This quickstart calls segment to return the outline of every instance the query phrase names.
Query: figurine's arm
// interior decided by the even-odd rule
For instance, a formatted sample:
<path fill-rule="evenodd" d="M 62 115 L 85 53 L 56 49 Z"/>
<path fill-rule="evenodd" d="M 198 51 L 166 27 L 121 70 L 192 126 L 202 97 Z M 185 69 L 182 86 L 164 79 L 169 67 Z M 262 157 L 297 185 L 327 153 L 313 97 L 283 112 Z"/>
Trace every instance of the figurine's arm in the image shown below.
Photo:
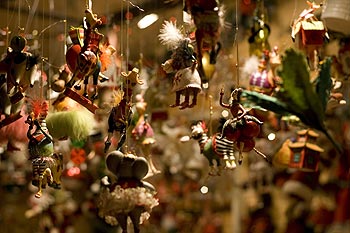
<path fill-rule="evenodd" d="M 224 89 L 222 88 L 220 92 L 220 105 L 225 108 L 230 108 L 230 105 L 223 103 L 223 101 Z"/>
<path fill-rule="evenodd" d="M 237 119 L 238 120 L 239 120 L 245 116 L 248 112 L 241 104 L 238 104 L 238 106 L 241 111 L 242 112 L 238 114 Z"/>

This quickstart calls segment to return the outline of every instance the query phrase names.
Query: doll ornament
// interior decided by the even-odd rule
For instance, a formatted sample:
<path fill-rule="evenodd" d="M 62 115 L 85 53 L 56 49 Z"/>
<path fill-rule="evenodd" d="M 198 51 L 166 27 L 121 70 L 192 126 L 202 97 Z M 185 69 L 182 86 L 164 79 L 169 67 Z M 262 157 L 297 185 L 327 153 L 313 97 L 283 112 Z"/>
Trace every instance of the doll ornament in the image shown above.
<path fill-rule="evenodd" d="M 94 113 L 97 108 L 92 102 L 93 100 L 97 98 L 97 85 L 99 81 L 103 82 L 109 79 L 101 73 L 102 68 L 105 64 L 100 60 L 103 53 L 101 50 L 101 40 L 103 39 L 104 35 L 98 32 L 97 27 L 102 24 L 102 20 L 93 13 L 91 9 L 87 8 L 85 11 L 84 27 L 80 28 L 81 27 L 76 28 L 72 27 L 69 33 L 73 44 L 68 50 L 66 54 L 66 61 L 70 71 L 72 72 L 72 76 L 65 86 L 64 94 L 78 102 Z M 87 88 L 90 76 L 93 78 L 93 85 L 95 86 L 94 93 L 90 97 Z M 73 86 L 77 91 L 81 90 L 81 83 L 84 82 L 84 90 L 82 96 L 71 89 Z M 110 45 L 108 53 L 114 54 L 115 50 Z"/>
<path fill-rule="evenodd" d="M 29 155 L 30 155 L 29 159 L 32 163 L 32 184 L 38 187 L 38 191 L 35 195 L 36 198 L 40 198 L 42 194 L 42 189 L 46 187 L 47 183 L 51 187 L 57 189 L 61 189 L 61 176 L 63 169 L 63 155 L 59 153 L 54 153 L 53 139 L 49 133 L 47 128 L 45 119 L 47 115 L 48 111 L 48 103 L 45 101 L 33 101 L 33 110 L 32 114 L 28 116 L 26 123 L 29 124 L 27 135 L 29 140 L 28 147 Z M 35 125 L 35 130 L 33 130 Z"/>
<path fill-rule="evenodd" d="M 148 219 L 153 208 L 158 205 L 158 200 L 154 197 L 156 193 L 155 188 L 149 183 L 141 180 L 146 176 L 148 169 L 147 160 L 142 157 L 138 157 L 132 154 L 124 154 L 119 151 L 114 151 L 107 155 L 106 161 L 106 165 L 109 171 L 115 175 L 115 181 L 106 176 L 101 179 L 101 189 L 97 205 L 99 210 L 98 214 L 102 218 L 109 224 L 113 226 L 119 225 L 122 229 L 122 233 L 128 233 L 128 218 L 130 218 L 133 225 L 134 231 L 136 233 L 140 233 L 140 225 L 144 221 Z"/>
<path fill-rule="evenodd" d="M 38 57 L 33 55 L 30 53 L 25 51 L 25 47 L 27 42 L 25 38 L 21 36 L 16 36 L 11 39 L 10 47 L 8 47 L 6 57 L 0 61 L 0 85 L 1 93 L 6 93 L 6 96 L 1 97 L 0 106 L 0 115 L 4 115 L 5 119 L 0 122 L 0 128 L 13 122 L 20 118 L 20 109 L 24 102 L 24 93 L 29 87 L 33 87 L 35 79 L 37 75 L 37 69 Z"/>
<path fill-rule="evenodd" d="M 105 144 L 104 152 L 106 153 L 111 145 L 111 140 L 113 136 L 115 131 L 119 132 L 120 136 L 119 141 L 117 146 L 117 150 L 121 150 L 124 143 L 126 139 L 127 128 L 130 126 L 130 122 L 132 118 L 131 100 L 133 92 L 133 89 L 137 84 L 142 85 L 144 81 L 139 78 L 139 69 L 135 68 L 131 71 L 127 72 L 122 72 L 121 74 L 124 79 L 125 86 L 122 91 L 115 91 L 115 101 L 114 105 L 111 110 L 110 114 L 108 118 L 108 135 Z"/>
<path fill-rule="evenodd" d="M 232 91 L 231 96 L 231 103 L 227 104 L 223 102 L 224 91 L 225 90 L 221 89 L 220 96 L 220 105 L 225 108 L 229 109 L 231 113 L 233 118 L 226 120 L 226 121 L 222 129 L 222 136 L 229 140 L 233 141 L 235 146 L 239 152 L 239 164 L 241 164 L 243 159 L 242 152 L 248 152 L 253 150 L 267 161 L 267 157 L 262 152 L 258 151 L 255 147 L 255 142 L 254 138 L 258 136 L 260 132 L 260 126 L 264 123 L 260 121 L 260 120 L 253 116 L 248 114 L 248 112 L 240 103 L 240 97 L 243 91 L 241 88 L 237 88 Z"/>
<path fill-rule="evenodd" d="M 162 44 L 167 45 L 169 49 L 173 51 L 171 58 L 163 63 L 162 66 L 163 70 L 167 73 L 175 73 L 173 79 L 173 83 L 172 92 L 175 92 L 176 96 L 175 103 L 169 106 L 172 107 L 180 107 L 180 109 L 190 108 L 194 107 L 197 103 L 197 96 L 201 89 L 201 79 L 199 74 L 196 68 L 197 64 L 196 60 L 194 56 L 194 48 L 190 43 L 190 39 L 184 36 L 176 26 L 171 22 L 165 21 L 160 31 L 159 38 Z M 185 101 L 181 102 L 181 96 L 184 96 L 184 100 Z M 192 95 L 192 101 L 190 104 L 190 98 Z"/>

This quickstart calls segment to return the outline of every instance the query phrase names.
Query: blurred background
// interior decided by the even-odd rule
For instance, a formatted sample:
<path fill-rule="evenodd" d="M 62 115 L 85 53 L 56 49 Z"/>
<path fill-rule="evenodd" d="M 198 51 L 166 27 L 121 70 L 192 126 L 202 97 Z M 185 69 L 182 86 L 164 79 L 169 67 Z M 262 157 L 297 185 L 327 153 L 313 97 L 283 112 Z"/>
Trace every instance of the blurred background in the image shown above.
<path fill-rule="evenodd" d="M 314 11 L 317 18 L 324 21 L 330 37 L 319 48 L 318 57 L 320 61 L 327 57 L 332 57 L 332 78 L 338 89 L 332 92 L 341 93 L 342 102 L 335 98 L 328 103 L 325 118 L 326 125 L 330 133 L 343 148 L 341 153 L 337 152 L 334 146 L 322 132 L 317 132 L 316 144 L 322 148 L 316 169 L 308 172 L 288 165 L 292 154 L 287 142 L 297 140 L 299 131 L 308 127 L 281 119 L 266 111 L 255 111 L 256 116 L 264 122 L 259 135 L 255 139 L 255 148 L 268 156 L 269 164 L 252 150 L 243 154 L 243 163 L 232 170 L 224 169 L 220 176 L 209 176 L 209 162 L 202 154 L 197 141 L 181 142 L 181 137 L 190 135 L 192 122 L 199 120 L 206 120 L 209 136 L 222 131 L 222 126 L 230 113 L 223 114 L 223 109 L 219 101 L 221 88 L 225 89 L 224 102 L 229 103 L 230 91 L 237 87 L 248 89 L 250 74 L 256 69 L 265 49 L 272 51 L 275 46 L 283 57 L 285 51 L 291 48 L 299 49 L 291 36 L 293 22 L 309 6 L 305 0 L 282 1 L 272 0 L 221 0 L 224 21 L 219 38 L 222 46 L 215 64 L 207 65 L 209 79 L 208 84 L 198 95 L 197 106 L 183 110 L 168 107 L 175 101 L 175 93 L 171 92 L 172 76 L 165 73 L 161 66 L 171 55 L 171 51 L 160 43 L 158 36 L 164 21 L 171 21 L 193 33 L 194 26 L 188 23 L 188 16 L 184 12 L 184 2 L 179 0 L 101 0 L 97 1 L 11 0 L 1 0 L 0 5 L 0 51 L 4 60 L 12 36 L 23 35 L 27 40 L 26 51 L 40 57 L 38 75 L 34 87 L 27 90 L 26 95 L 29 99 L 42 98 L 48 100 L 50 107 L 48 117 L 66 108 L 80 111 L 78 118 L 85 120 L 84 129 L 88 130 L 86 137 L 75 140 L 71 138 L 54 138 L 55 149 L 63 154 L 64 168 L 62 176 L 62 187 L 58 190 L 47 187 L 40 199 L 33 197 L 37 189 L 31 183 L 33 166 L 29 160 L 26 116 L 7 126 L 0 129 L 0 228 L 2 233 L 29 232 L 68 232 L 122 232 L 119 226 L 111 226 L 98 216 L 97 199 L 99 194 L 101 177 L 114 175 L 106 169 L 105 162 L 104 143 L 108 133 L 108 118 L 112 95 L 111 88 L 120 86 L 122 73 L 137 67 L 144 84 L 134 87 L 133 103 L 137 103 L 136 95 L 140 95 L 147 104 L 145 112 L 154 132 L 154 142 L 150 149 L 155 167 L 161 173 L 148 175 L 145 180 L 155 186 L 159 205 L 153 208 L 150 218 L 141 225 L 141 232 L 163 233 L 188 232 L 202 233 L 277 232 L 320 232 L 334 233 L 350 231 L 350 175 L 349 87 L 350 61 L 349 2 L 345 0 L 315 1 L 324 5 Z M 83 25 L 84 11 L 89 2 L 93 11 L 103 22 L 98 30 L 115 50 L 105 74 L 110 80 L 98 85 L 99 97 L 95 102 L 99 109 L 94 115 L 70 99 L 57 104 L 60 94 L 51 89 L 52 82 L 58 78 L 66 59 L 69 28 Z M 140 20 L 150 14 L 156 15 L 155 22 L 140 27 Z M 267 26 L 260 37 L 265 44 L 257 50 L 252 49 L 253 45 L 258 45 L 260 41 L 253 36 Z M 135 150 L 135 145 L 129 129 L 127 139 L 128 149 Z M 336 14 L 345 13 L 340 19 L 327 17 L 327 10 Z M 116 147 L 119 135 L 115 134 L 110 151 Z"/>

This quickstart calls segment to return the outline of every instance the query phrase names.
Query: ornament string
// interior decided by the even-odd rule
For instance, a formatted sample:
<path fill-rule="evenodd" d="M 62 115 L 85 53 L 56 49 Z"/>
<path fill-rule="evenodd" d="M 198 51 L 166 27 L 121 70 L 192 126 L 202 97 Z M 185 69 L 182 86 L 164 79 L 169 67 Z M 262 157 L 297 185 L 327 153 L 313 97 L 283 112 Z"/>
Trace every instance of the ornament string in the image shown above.
<path fill-rule="evenodd" d="M 43 63 L 44 58 L 42 58 L 41 61 L 41 66 L 40 83 L 40 99 L 43 100 L 44 84 L 43 80 L 44 68 L 43 69 L 44 65 L 44 61 Z M 41 37 L 41 53 L 43 56 L 44 52 L 44 37 Z M 45 17 L 44 15 L 46 14 L 42 14 L 42 21 L 43 23 L 42 22 L 43 26 L 45 21 Z M 45 2 L 42 6 L 42 12 L 45 12 Z M 35 12 L 34 10 L 33 15 Z"/>
<path fill-rule="evenodd" d="M 235 35 L 234 42 L 236 46 L 236 62 L 235 66 L 236 70 L 236 86 L 238 87 L 240 86 L 239 77 L 239 53 L 238 36 L 239 27 L 238 24 L 238 0 L 236 0 L 235 5 L 236 3 L 235 16 L 236 25 L 235 28 Z"/>
<path fill-rule="evenodd" d="M 28 10 L 28 14 L 29 12 L 25 28 L 26 31 L 24 32 L 27 33 L 29 32 L 27 31 L 30 27 L 32 24 L 33 19 L 35 15 L 37 8 L 39 4 L 39 0 L 35 0 L 32 5 L 31 7 L 28 2 L 29 1 L 26 1 L 28 8 L 27 6 Z M 44 19 L 44 15 L 43 13 L 43 17 Z"/>

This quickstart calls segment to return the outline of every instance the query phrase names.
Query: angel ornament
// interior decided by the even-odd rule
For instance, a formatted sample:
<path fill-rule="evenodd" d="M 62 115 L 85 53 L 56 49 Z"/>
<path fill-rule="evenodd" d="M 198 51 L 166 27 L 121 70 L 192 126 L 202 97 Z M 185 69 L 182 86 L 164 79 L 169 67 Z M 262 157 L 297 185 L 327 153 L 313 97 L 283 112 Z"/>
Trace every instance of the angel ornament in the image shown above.
<path fill-rule="evenodd" d="M 197 103 L 197 96 L 201 89 L 201 79 L 199 74 L 196 68 L 197 64 L 196 59 L 194 55 L 194 48 L 191 44 L 190 39 L 181 33 L 174 23 L 167 21 L 165 21 L 160 31 L 159 38 L 162 44 L 166 45 L 170 49 L 173 51 L 171 58 L 162 64 L 163 70 L 167 73 L 175 73 L 173 79 L 173 83 L 172 92 L 175 92 L 176 96 L 175 103 L 169 106 L 172 107 L 176 107 L 180 106 L 180 109 L 190 108 L 194 107 Z M 181 102 L 181 96 L 184 96 L 184 100 L 185 101 Z M 190 98 L 192 95 L 192 101 L 190 104 Z"/>

